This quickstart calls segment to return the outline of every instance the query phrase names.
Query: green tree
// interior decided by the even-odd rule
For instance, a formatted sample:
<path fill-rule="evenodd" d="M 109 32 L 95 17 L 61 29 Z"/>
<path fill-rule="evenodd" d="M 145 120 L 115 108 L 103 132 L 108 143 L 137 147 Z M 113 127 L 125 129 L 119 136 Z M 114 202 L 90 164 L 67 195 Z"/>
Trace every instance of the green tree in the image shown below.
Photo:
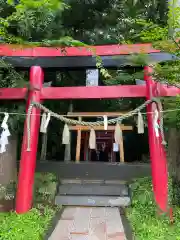
<path fill-rule="evenodd" d="M 142 30 L 139 35 L 142 41 L 148 42 L 152 42 L 154 47 L 163 51 L 171 53 L 178 58 L 174 61 L 170 61 L 159 64 L 154 64 L 154 71 L 153 76 L 156 81 L 162 82 L 180 88 L 180 62 L 179 58 L 180 54 L 179 36 L 180 32 L 180 24 L 179 17 L 180 9 L 179 5 L 175 5 L 171 3 L 169 9 L 168 18 L 168 23 L 164 27 L 152 24 L 153 28 Z M 180 113 L 179 109 L 180 103 L 180 99 L 178 96 L 174 98 L 162 98 L 163 105 L 165 111 L 170 110 L 169 112 L 164 114 L 165 121 L 164 122 L 166 130 L 166 138 L 168 143 L 167 148 L 168 159 L 169 167 L 169 171 L 171 176 L 173 180 L 174 194 L 174 203 L 179 205 L 180 203 L 179 199 L 180 185 L 180 162 L 179 153 L 180 133 L 179 129 L 180 125 Z M 175 111 L 171 111 L 171 109 L 176 109 Z M 171 31 L 167 32 L 169 28 Z M 176 4 L 178 3 L 176 0 Z"/>
<path fill-rule="evenodd" d="M 102 0 L 88 0 L 84 1 L 76 0 L 69 0 L 67 4 L 60 0 L 41 0 L 37 1 L 27 0 L 12 1 L 0 0 L 0 39 L 2 43 L 10 43 L 24 45 L 59 46 L 79 46 L 85 43 L 90 44 L 107 44 L 127 42 L 132 42 L 149 41 L 146 30 L 150 29 L 149 34 L 154 41 L 162 40 L 162 36 L 167 35 L 167 25 L 165 25 L 167 17 L 167 6 L 166 1 L 148 1 L 144 5 L 144 1 Z M 79 80 L 85 78 L 84 72 L 73 73 L 75 72 L 56 73 L 56 83 L 54 82 L 54 86 L 83 85 Z M 118 109 L 123 107 L 130 108 L 134 107 L 139 101 L 132 103 L 132 101 L 120 99 L 116 101 L 101 101 L 96 105 L 96 110 L 101 109 Z M 124 73 L 120 72 L 112 72 L 111 75 L 115 77 L 111 82 L 103 79 L 104 84 L 124 84 L 124 79 L 127 82 L 133 82 L 136 76 L 129 76 L 133 73 L 128 74 L 125 70 Z M 47 102 L 46 105 L 56 112 L 60 109 L 65 113 L 68 111 L 69 103 L 61 102 Z M 55 145 L 59 147 L 60 132 L 54 131 L 54 135 L 47 137 L 51 145 Z M 17 87 L 20 84 L 16 72 L 12 69 L 8 67 L 7 77 L 11 76 Z M 84 103 L 80 103 L 77 101 L 73 101 L 74 110 L 84 108 L 88 110 Z M 24 104 L 21 105 L 8 107 L 9 111 L 24 111 Z M 18 73 L 23 80 L 21 84 L 27 84 L 26 73 Z M 61 127 L 58 122 L 54 120 L 53 124 L 56 129 Z M 6 86 L 13 87 L 12 83 L 5 80 Z M 20 120 L 13 118 L 13 126 Z M 54 154 L 51 152 L 50 157 Z M 87 107 L 91 104 L 86 104 Z"/>

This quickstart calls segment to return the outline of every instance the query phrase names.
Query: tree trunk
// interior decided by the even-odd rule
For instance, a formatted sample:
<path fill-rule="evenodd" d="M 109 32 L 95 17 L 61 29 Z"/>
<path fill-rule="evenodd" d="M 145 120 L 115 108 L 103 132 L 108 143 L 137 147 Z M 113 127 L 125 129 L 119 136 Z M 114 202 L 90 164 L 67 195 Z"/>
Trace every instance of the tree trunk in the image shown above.
<path fill-rule="evenodd" d="M 5 211 L 12 210 L 13 204 L 14 201 L 13 196 L 15 192 L 15 189 L 12 188 L 17 179 L 17 139 L 16 137 L 13 137 L 9 138 L 9 143 L 7 147 L 7 151 L 4 153 L 0 154 L 0 212 L 3 211 Z M 2 190 L 5 189 L 4 191 Z"/>
<path fill-rule="evenodd" d="M 169 173 L 172 178 L 173 190 L 173 203 L 176 205 L 180 205 L 180 146 L 180 132 L 178 129 L 174 128 L 170 128 L 167 135 L 168 145 L 168 157 Z"/>

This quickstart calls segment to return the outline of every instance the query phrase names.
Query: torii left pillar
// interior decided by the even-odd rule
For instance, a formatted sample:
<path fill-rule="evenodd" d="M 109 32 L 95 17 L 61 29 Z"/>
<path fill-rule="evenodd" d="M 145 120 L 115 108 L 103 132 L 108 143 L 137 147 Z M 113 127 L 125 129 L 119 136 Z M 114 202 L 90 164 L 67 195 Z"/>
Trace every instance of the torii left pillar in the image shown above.
<path fill-rule="evenodd" d="M 36 160 L 38 143 L 39 132 L 40 124 L 40 111 L 36 108 L 32 109 L 30 134 L 31 138 L 30 145 L 30 151 L 27 151 L 27 131 L 26 127 L 27 121 L 27 117 L 26 119 L 24 129 L 24 134 L 23 139 L 21 156 L 19 172 L 18 177 L 18 184 L 16 196 L 16 211 L 19 215 L 25 213 L 30 210 L 32 206 L 33 196 L 34 175 L 35 175 Z M 44 79 L 44 74 L 42 68 L 38 66 L 32 66 L 30 69 L 30 82 L 31 90 L 28 97 L 27 107 L 26 112 L 27 112 L 29 105 L 32 100 L 37 102 L 41 102 L 41 89 L 43 85 Z"/>

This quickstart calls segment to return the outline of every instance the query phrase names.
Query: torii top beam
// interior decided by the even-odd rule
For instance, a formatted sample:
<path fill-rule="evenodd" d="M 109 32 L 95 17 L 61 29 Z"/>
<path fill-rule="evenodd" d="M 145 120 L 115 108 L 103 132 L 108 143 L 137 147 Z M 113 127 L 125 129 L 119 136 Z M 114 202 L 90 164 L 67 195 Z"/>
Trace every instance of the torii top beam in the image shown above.
<path fill-rule="evenodd" d="M 128 45 L 124 44 L 126 45 L 110 45 L 98 46 L 80 47 L 66 47 L 62 49 L 63 48 L 47 47 L 26 47 L 15 45 L 0 45 L 0 56 L 8 56 L 29 57 L 62 57 L 69 56 L 67 57 L 93 56 L 95 51 L 96 55 L 103 56 L 127 55 L 134 53 L 158 53 L 161 51 L 159 50 L 153 49 L 152 44 L 132 44 Z"/>
<path fill-rule="evenodd" d="M 84 47 L 69 47 L 64 49 L 63 52 L 61 48 L 43 47 L 26 48 L 21 46 L 7 45 L 0 45 L 0 57 L 4 60 L 13 65 L 14 67 L 29 68 L 33 66 L 38 66 L 46 68 L 85 68 L 96 68 L 96 60 L 93 56 L 94 50 L 102 59 L 104 67 L 114 68 L 120 67 L 120 65 L 126 66 L 127 65 L 132 65 L 128 55 L 135 54 L 145 53 L 154 61 L 158 62 L 172 60 L 176 58 L 173 55 L 161 52 L 153 48 L 151 44 L 135 44 L 133 45 L 117 45 L 95 46 L 91 47 L 93 51 L 91 51 Z M 108 99 L 112 98 L 131 97 L 146 97 L 146 87 L 142 85 L 141 86 L 129 85 L 118 85 L 116 86 L 81 87 L 50 87 L 41 89 L 41 99 L 95 99 L 104 98 Z M 22 99 L 26 96 L 27 88 L 6 88 L 4 89 L 0 89 L 0 99 L 14 99 L 18 100 Z M 174 87 L 167 88 L 167 87 L 160 84 L 157 88 L 157 85 L 153 91 L 158 91 L 158 96 L 175 96 L 180 93 L 180 90 Z"/>
<path fill-rule="evenodd" d="M 95 54 L 101 56 L 104 67 L 109 68 L 116 68 L 121 66 L 136 65 L 129 57 L 129 55 L 142 53 L 147 55 L 150 62 L 160 62 L 164 61 L 173 60 L 174 56 L 171 54 L 162 52 L 159 50 L 153 48 L 152 44 L 146 43 L 148 44 L 116 45 L 94 46 L 88 47 L 68 47 L 64 48 L 46 47 L 27 47 L 12 45 L 0 45 L 0 57 L 9 63 L 16 67 L 28 68 L 32 66 L 40 66 L 44 68 L 96 68 L 96 61 Z"/>

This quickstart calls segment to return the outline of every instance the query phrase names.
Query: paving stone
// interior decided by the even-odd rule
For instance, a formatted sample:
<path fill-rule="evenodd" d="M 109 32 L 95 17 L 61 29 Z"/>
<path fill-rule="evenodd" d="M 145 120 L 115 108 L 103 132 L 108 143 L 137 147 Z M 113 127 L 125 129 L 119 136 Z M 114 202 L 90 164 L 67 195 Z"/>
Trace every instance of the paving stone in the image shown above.
<path fill-rule="evenodd" d="M 70 240 L 89 240 L 89 235 L 73 234 L 71 234 L 71 236 Z M 59 240 L 61 240 L 60 238 Z"/>
<path fill-rule="evenodd" d="M 65 209 L 62 214 L 61 217 L 62 220 L 74 220 L 75 215 L 77 211 L 77 209 L 73 207 L 69 207 L 65 208 Z"/>
<path fill-rule="evenodd" d="M 90 240 L 95 239 L 100 240 L 98 239 L 102 240 L 106 240 L 106 223 L 105 219 L 101 218 L 91 218 L 90 222 L 89 231 Z"/>
<path fill-rule="evenodd" d="M 73 221 L 71 220 L 59 220 L 59 221 L 56 227 L 50 237 L 49 240 L 57 240 L 61 239 L 62 240 L 69 240 L 70 232 L 73 227 Z"/>
<path fill-rule="evenodd" d="M 76 207 L 76 212 L 74 218 L 74 226 L 73 233 L 82 234 L 88 234 L 89 228 L 89 224 L 90 216 L 92 209 L 90 208 Z"/>
<path fill-rule="evenodd" d="M 124 234 L 125 233 L 118 233 L 120 234 L 116 234 L 109 236 L 107 236 L 107 240 L 126 240 L 126 238 Z"/>
<path fill-rule="evenodd" d="M 64 211 L 57 225 L 49 239 L 50 240 L 126 240 L 125 234 L 120 215 L 118 208 L 102 207 L 101 208 L 97 207 L 67 207 Z"/>
<path fill-rule="evenodd" d="M 119 210 L 118 208 L 106 208 L 106 218 L 107 232 L 107 236 L 110 237 L 118 235 L 122 235 L 122 234 L 124 231 L 123 225 L 121 219 L 120 215 Z"/>
<path fill-rule="evenodd" d="M 122 226 L 120 225 L 119 224 L 120 221 L 116 222 L 117 221 L 108 221 L 106 222 L 107 226 L 107 235 L 110 236 L 115 234 L 119 234 L 123 232 Z"/>
<path fill-rule="evenodd" d="M 92 210 L 91 214 L 91 218 L 97 218 L 102 217 L 100 218 L 105 218 L 105 214 L 106 208 L 102 207 L 93 207 Z"/>

